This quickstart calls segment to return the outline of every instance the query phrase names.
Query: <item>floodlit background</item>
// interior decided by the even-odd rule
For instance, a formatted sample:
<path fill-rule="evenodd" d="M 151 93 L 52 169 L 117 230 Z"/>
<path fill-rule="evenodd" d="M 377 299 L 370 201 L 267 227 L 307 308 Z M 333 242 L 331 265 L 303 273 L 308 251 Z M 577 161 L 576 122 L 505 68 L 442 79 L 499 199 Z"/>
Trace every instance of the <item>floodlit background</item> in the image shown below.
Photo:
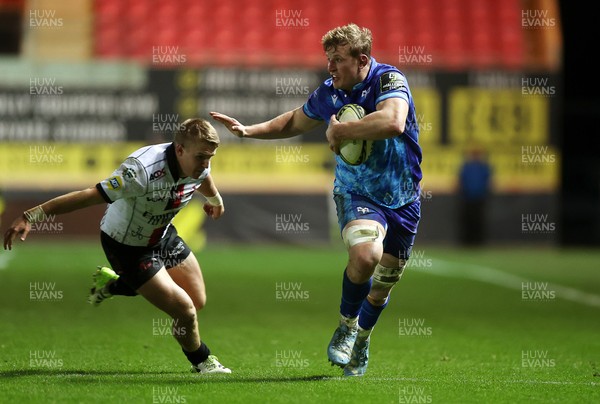
<path fill-rule="evenodd" d="M 325 350 L 337 321 L 342 273 L 346 260 L 331 197 L 335 160 L 325 140 L 325 126 L 297 138 L 278 141 L 240 140 L 213 121 L 223 142 L 212 162 L 212 174 L 225 201 L 226 214 L 216 222 L 205 218 L 200 195 L 175 218 L 176 228 L 198 256 L 207 285 L 209 304 L 199 314 L 202 338 L 234 373 L 225 379 L 194 378 L 173 338 L 170 319 L 140 298 L 116 297 L 96 309 L 85 302 L 94 268 L 107 263 L 98 240 L 104 205 L 36 222 L 26 242 L 0 255 L 0 402 L 68 402 L 367 403 L 598 402 L 599 356 L 600 169 L 595 144 L 597 71 L 590 52 L 581 51 L 595 36 L 577 36 L 577 47 L 565 45 L 575 26 L 587 29 L 598 25 L 592 12 L 572 18 L 576 7 L 554 0 L 265 0 L 0 0 L 0 226 L 2 233 L 22 211 L 63 193 L 92 186 L 111 175 L 125 157 L 143 145 L 171 141 L 173 132 L 185 119 L 219 111 L 247 124 L 258 123 L 299 106 L 328 75 L 320 38 L 331 28 L 352 22 L 372 29 L 374 57 L 405 72 L 415 101 L 423 151 L 422 219 L 410 261 L 373 333 L 369 370 L 362 380 L 346 380 L 326 362 Z"/>
<path fill-rule="evenodd" d="M 0 4 L 3 37 L 0 64 L 0 185 L 5 201 L 3 220 L 36 203 L 65 191 L 87 187 L 110 175 L 122 159 L 142 144 L 170 141 L 175 126 L 189 117 L 208 117 L 208 111 L 220 111 L 248 124 L 264 121 L 300 105 L 328 74 L 320 39 L 330 28 L 352 22 L 372 29 L 374 58 L 397 66 L 407 75 L 415 100 L 424 156 L 422 189 L 423 217 L 417 243 L 467 243 L 461 235 L 468 220 L 461 212 L 459 176 L 461 165 L 475 148 L 492 169 L 491 194 L 481 213 L 484 226 L 478 239 L 485 244 L 505 243 L 556 245 L 561 237 L 559 193 L 562 156 L 560 146 L 562 33 L 557 1 L 420 1 L 415 4 L 394 0 L 371 3 L 355 1 L 232 1 L 2 0 Z M 177 218 L 187 225 L 186 236 L 201 245 L 205 231 L 211 243 L 244 241 L 301 244 L 339 242 L 331 200 L 333 156 L 325 144 L 324 127 L 306 135 L 286 141 L 241 141 L 214 122 L 224 143 L 213 163 L 213 173 L 229 210 L 219 223 L 209 223 L 191 209 Z M 102 206 L 55 219 L 63 223 L 60 231 L 35 237 L 96 237 Z"/>

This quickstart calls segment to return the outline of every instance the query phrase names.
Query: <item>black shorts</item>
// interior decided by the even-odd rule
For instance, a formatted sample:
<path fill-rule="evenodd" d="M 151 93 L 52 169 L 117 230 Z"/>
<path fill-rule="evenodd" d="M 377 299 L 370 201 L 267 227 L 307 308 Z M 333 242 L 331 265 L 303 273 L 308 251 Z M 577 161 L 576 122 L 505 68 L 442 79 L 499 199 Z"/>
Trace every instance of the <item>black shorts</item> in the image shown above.
<path fill-rule="evenodd" d="M 136 290 L 155 275 L 163 266 L 167 269 L 177 266 L 185 260 L 189 255 L 192 252 L 185 242 L 178 236 L 177 231 L 173 225 L 171 225 L 164 236 L 156 246 L 152 247 L 148 247 L 130 246 L 117 242 L 105 233 L 101 231 L 101 243 L 107 258 L 115 272 L 120 275 L 120 279 L 128 286 L 134 290 Z"/>

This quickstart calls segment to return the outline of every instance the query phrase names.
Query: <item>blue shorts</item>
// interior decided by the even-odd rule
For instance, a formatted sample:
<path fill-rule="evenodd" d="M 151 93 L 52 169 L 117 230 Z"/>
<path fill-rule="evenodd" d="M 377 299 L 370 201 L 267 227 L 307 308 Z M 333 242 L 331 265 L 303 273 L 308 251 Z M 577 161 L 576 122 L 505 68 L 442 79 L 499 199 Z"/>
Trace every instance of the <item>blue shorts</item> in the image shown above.
<path fill-rule="evenodd" d="M 343 230 L 347 223 L 354 220 L 373 220 L 381 224 L 386 231 L 386 236 L 383 241 L 384 252 L 392 255 L 397 258 L 408 259 L 410 255 L 416 234 L 420 217 L 420 199 L 396 209 L 392 209 L 378 205 L 367 198 L 359 195 L 347 193 L 335 193 L 334 197 L 340 230 Z"/>

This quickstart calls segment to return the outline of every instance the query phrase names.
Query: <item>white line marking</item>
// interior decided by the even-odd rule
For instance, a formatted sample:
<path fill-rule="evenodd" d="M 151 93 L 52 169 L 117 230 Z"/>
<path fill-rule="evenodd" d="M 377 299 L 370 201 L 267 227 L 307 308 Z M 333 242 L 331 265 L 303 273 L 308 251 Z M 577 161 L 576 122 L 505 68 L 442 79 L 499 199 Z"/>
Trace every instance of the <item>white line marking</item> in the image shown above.
<path fill-rule="evenodd" d="M 422 273 L 430 273 L 440 276 L 462 278 L 470 279 L 501 286 L 511 289 L 522 290 L 522 284 L 534 282 L 532 280 L 508 273 L 489 267 L 479 265 L 454 262 L 433 258 L 433 262 L 438 262 L 444 264 L 444 269 L 437 266 L 432 266 L 420 271 Z M 600 308 L 600 296 L 573 288 L 548 282 L 544 282 L 547 286 L 547 290 L 551 290 L 555 291 L 557 296 L 574 302 L 593 307 Z"/>
<path fill-rule="evenodd" d="M 502 380 L 495 379 L 492 381 L 483 381 L 484 383 L 493 384 L 540 384 L 563 385 L 581 385 L 598 386 L 600 383 L 596 382 L 583 382 L 561 381 L 530 380 Z M 423 378 L 392 377 L 388 378 L 380 378 L 376 377 L 372 378 L 368 377 L 369 380 L 386 381 L 396 381 L 432 383 L 437 383 L 438 380 Z M 467 383 L 482 383 L 482 380 L 470 379 L 459 379 L 454 382 Z M 339 379 L 343 380 L 345 378 L 341 377 Z"/>
<path fill-rule="evenodd" d="M 513 384 L 527 384 L 570 385 L 593 386 L 600 386 L 600 383 L 596 382 L 562 381 L 528 380 L 497 380 L 463 379 L 456 379 L 454 383 L 474 383 L 478 384 L 485 383 L 492 385 Z M 364 378 L 369 381 L 413 382 L 416 383 L 439 383 L 438 379 L 399 377 L 368 377 Z M 237 375 L 234 379 L 229 380 L 230 383 L 253 381 L 259 382 L 263 380 L 269 380 L 274 381 L 273 377 L 269 376 L 243 376 Z M 117 377 L 121 379 L 126 378 L 136 379 L 141 377 L 150 376 L 138 373 L 116 372 L 113 374 L 100 375 L 102 377 L 109 379 Z M 80 374 L 68 372 L 45 375 L 49 377 L 66 378 L 92 377 L 96 379 L 99 375 L 95 374 L 88 374 L 84 372 Z M 347 382 L 349 378 L 341 376 L 330 376 L 320 375 L 315 377 L 314 382 L 325 381 L 338 381 Z M 153 374 L 151 376 L 166 376 L 170 378 L 177 378 L 183 381 L 190 380 L 188 375 L 172 372 L 167 373 Z M 284 383 L 297 381 L 298 378 L 292 377 L 282 377 L 278 382 Z"/>

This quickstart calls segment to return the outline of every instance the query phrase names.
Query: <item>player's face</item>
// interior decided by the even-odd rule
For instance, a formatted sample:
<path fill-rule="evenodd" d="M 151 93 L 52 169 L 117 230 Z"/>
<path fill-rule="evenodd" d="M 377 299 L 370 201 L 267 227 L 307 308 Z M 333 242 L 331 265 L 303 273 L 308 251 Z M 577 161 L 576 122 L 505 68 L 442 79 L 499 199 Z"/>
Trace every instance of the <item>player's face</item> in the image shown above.
<path fill-rule="evenodd" d="M 216 154 L 216 150 L 218 146 L 205 141 L 198 141 L 200 142 L 191 143 L 184 146 L 180 144 L 176 144 L 176 153 L 180 168 L 182 177 L 191 177 L 195 179 L 199 178 L 202 173 L 208 168 L 210 159 Z"/>
<path fill-rule="evenodd" d="M 343 45 L 336 48 L 328 50 L 326 54 L 328 62 L 328 70 L 332 78 L 334 88 L 347 91 L 351 91 L 353 87 L 364 79 L 361 75 L 361 63 L 360 59 L 351 56 L 349 52 L 349 45 Z"/>

